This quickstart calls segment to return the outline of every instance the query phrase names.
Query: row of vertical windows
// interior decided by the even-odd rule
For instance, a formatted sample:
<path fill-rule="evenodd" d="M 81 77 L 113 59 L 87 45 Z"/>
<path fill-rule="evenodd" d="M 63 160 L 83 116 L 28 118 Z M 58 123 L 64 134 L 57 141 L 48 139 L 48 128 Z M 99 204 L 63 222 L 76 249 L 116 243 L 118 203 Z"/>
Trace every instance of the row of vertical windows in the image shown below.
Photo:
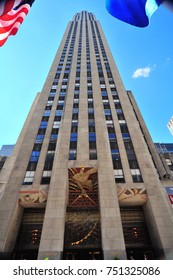
<path fill-rule="evenodd" d="M 79 106 L 79 102 L 80 84 L 80 77 L 81 61 L 81 57 L 82 39 L 82 22 L 81 22 L 79 39 L 78 48 L 78 53 L 76 69 L 75 86 L 74 90 L 73 109 L 72 114 L 71 133 L 70 137 L 69 154 L 69 160 L 76 160 L 77 150 L 78 129 L 78 122 Z"/>
<path fill-rule="evenodd" d="M 142 182 L 142 178 L 138 163 L 136 157 L 132 142 L 131 143 L 130 135 L 128 129 L 123 112 L 120 101 L 119 102 L 118 94 L 115 88 L 112 91 L 112 95 L 114 102 L 114 104 L 118 119 L 119 119 L 119 123 L 125 147 L 126 152 L 133 181 L 134 182 Z M 110 79 L 114 86 L 114 83 L 113 78 Z"/>
<path fill-rule="evenodd" d="M 68 56 L 64 72 L 64 74 L 60 91 L 59 98 L 57 104 L 54 121 L 50 138 L 50 140 L 46 157 L 42 176 L 41 184 L 49 184 L 51 178 L 53 165 L 55 153 L 55 150 L 58 137 L 59 130 L 64 108 L 66 96 L 68 85 L 68 81 L 69 73 L 70 73 L 72 54 L 73 56 L 74 43 L 76 35 L 77 24 L 75 24 L 72 37 L 71 42 L 68 53 Z M 65 45 L 67 48 L 67 41 Z M 69 41 L 69 38 L 66 39 Z"/>
<path fill-rule="evenodd" d="M 97 22 L 95 22 L 95 28 L 96 28 L 99 41 L 102 54 L 102 55 L 105 60 L 105 68 L 109 82 L 109 84 L 114 102 L 115 109 L 117 114 L 124 144 L 130 168 L 133 181 L 134 182 L 142 182 L 142 178 L 141 174 L 137 160 L 133 146 L 128 129 L 120 102 L 118 97 L 118 93 L 117 93 L 115 84 L 109 64 L 107 60 L 106 53 L 104 47 L 99 30 L 97 24 Z M 110 115 L 108 105 L 107 103 L 104 107 L 105 115 Z M 101 62 L 98 68 L 100 72 L 99 76 L 101 76 L 103 72 L 101 68 Z M 117 175 L 122 176 L 122 171 Z M 103 84 L 101 87 L 103 88 L 104 83 L 104 82 L 101 83 Z M 109 137 L 110 139 L 110 135 L 109 133 Z"/>
<path fill-rule="evenodd" d="M 25 175 L 24 179 L 23 184 L 32 184 L 35 174 L 35 172 L 39 158 L 41 150 L 44 137 L 48 123 L 49 118 L 54 100 L 62 68 L 67 48 L 68 43 L 73 25 L 73 23 L 72 22 L 69 32 L 60 60 L 57 70 L 50 92 L 44 112 L 36 138 L 32 153 L 31 154 L 30 158 Z M 59 127 L 59 121 L 60 123 L 59 115 L 63 115 L 61 113 L 57 113 L 58 110 L 56 112 L 55 120 L 53 125 L 52 132 L 50 137 L 50 141 L 44 167 L 43 175 L 42 182 L 45 175 L 48 171 L 49 172 L 49 176 L 50 178 L 50 174 L 53 163 L 53 159 L 54 157 L 53 155 L 55 150 L 57 138 Z M 57 109 L 63 109 L 59 107 L 58 106 L 63 105 L 58 103 L 57 107 Z M 64 90 L 63 85 L 61 90 L 65 91 Z"/>
<path fill-rule="evenodd" d="M 86 19 L 86 59 L 87 77 L 87 83 L 88 101 L 88 129 L 89 133 L 88 137 L 89 145 L 89 159 L 92 160 L 96 160 L 97 158 L 96 136 L 95 129 L 94 109 L 93 98 L 92 86 L 91 71 L 90 52 L 89 43 L 88 24 L 87 20 Z"/>
<path fill-rule="evenodd" d="M 116 138 L 115 130 L 112 118 L 112 114 L 111 111 L 107 92 L 106 87 L 103 71 L 101 62 L 99 56 L 99 52 L 96 37 L 93 23 L 91 23 L 92 30 L 93 36 L 93 41 L 95 50 L 97 66 L 99 78 L 100 86 L 100 90 L 102 98 L 103 105 L 105 118 L 106 122 L 109 140 L 113 166 L 114 170 L 115 181 L 118 183 L 123 182 L 125 182 L 122 167 L 120 155 L 118 146 Z"/>

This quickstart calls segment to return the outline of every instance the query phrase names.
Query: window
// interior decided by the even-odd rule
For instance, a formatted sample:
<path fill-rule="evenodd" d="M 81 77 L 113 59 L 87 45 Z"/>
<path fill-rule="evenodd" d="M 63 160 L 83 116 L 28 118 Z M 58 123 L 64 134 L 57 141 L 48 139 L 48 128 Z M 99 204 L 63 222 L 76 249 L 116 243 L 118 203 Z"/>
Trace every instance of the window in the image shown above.
<path fill-rule="evenodd" d="M 117 114 L 122 114 L 123 113 L 122 109 L 116 109 Z"/>
<path fill-rule="evenodd" d="M 128 133 L 128 128 L 126 124 L 121 124 L 120 127 L 122 133 Z"/>
<path fill-rule="evenodd" d="M 50 89 L 57 89 L 57 85 L 52 85 L 52 88 Z"/>
<path fill-rule="evenodd" d="M 47 102 L 47 106 L 51 106 L 53 104 L 53 100 L 48 100 Z"/>
<path fill-rule="evenodd" d="M 42 143 L 44 139 L 44 135 L 37 135 L 36 138 L 35 143 Z"/>
<path fill-rule="evenodd" d="M 78 126 L 72 126 L 71 129 L 72 134 L 73 133 L 77 133 L 78 130 Z"/>
<path fill-rule="evenodd" d="M 107 127 L 108 133 L 115 133 L 115 130 L 113 125 L 108 125 Z"/>
<path fill-rule="evenodd" d="M 54 157 L 54 152 L 50 152 L 48 153 L 47 154 L 45 162 L 44 169 L 45 170 L 52 170 Z"/>
<path fill-rule="evenodd" d="M 33 180 L 35 175 L 35 171 L 26 171 L 25 176 L 23 183 L 24 184 L 28 185 L 33 183 Z"/>
<path fill-rule="evenodd" d="M 34 144 L 34 146 L 33 150 L 36 151 L 40 151 L 42 146 L 42 143 L 39 144 L 38 142 L 38 144 Z"/>
<path fill-rule="evenodd" d="M 34 161 L 29 161 L 27 169 L 27 171 L 35 171 L 37 166 L 37 162 L 36 161 L 32 162 Z"/>
<path fill-rule="evenodd" d="M 119 114 L 118 115 L 118 119 L 120 120 L 124 120 L 125 118 L 124 119 L 124 115 L 125 114 L 121 113 Z"/>
<path fill-rule="evenodd" d="M 93 100 L 92 98 L 90 102 L 89 100 L 88 104 L 88 108 L 93 108 L 93 104 L 92 100 Z"/>
<path fill-rule="evenodd" d="M 53 126 L 54 129 L 59 129 L 60 125 L 60 121 L 54 121 Z M 58 132 L 57 131 L 57 133 L 58 133 Z M 53 132 L 53 134 L 54 134 L 54 133 Z"/>
<path fill-rule="evenodd" d="M 59 128 L 52 128 L 52 130 L 51 134 L 54 135 L 58 134 L 59 130 Z"/>
<path fill-rule="evenodd" d="M 48 147 L 48 151 L 55 151 L 56 145 L 56 143 L 52 143 L 50 142 Z"/>
<path fill-rule="evenodd" d="M 109 102 L 103 102 L 104 109 L 110 109 L 110 107 Z"/>
<path fill-rule="evenodd" d="M 79 110 L 78 108 L 73 108 L 73 114 L 78 114 Z"/>
<path fill-rule="evenodd" d="M 61 120 L 61 116 L 55 116 L 54 121 L 56 121 L 60 122 Z"/>
<path fill-rule="evenodd" d="M 74 108 L 79 108 L 79 106 L 78 102 L 74 102 L 73 107 Z M 77 110 L 77 112 L 78 112 L 78 111 Z"/>
<path fill-rule="evenodd" d="M 38 133 L 38 135 L 44 135 L 46 131 L 46 129 L 44 128 L 39 128 Z"/>
<path fill-rule="evenodd" d="M 71 133 L 70 141 L 77 141 L 77 133 Z"/>
<path fill-rule="evenodd" d="M 122 169 L 122 165 L 121 162 L 120 157 L 117 153 L 117 155 L 115 159 L 112 159 L 113 163 L 113 166 L 115 170 L 118 169 Z"/>
<path fill-rule="evenodd" d="M 89 152 L 89 156 L 90 160 L 96 160 L 97 158 L 97 153 L 96 149 L 91 149 Z"/>
<path fill-rule="evenodd" d="M 110 141 L 112 139 L 116 139 L 116 134 L 114 133 L 110 133 L 108 134 Z"/>
<path fill-rule="evenodd" d="M 136 159 L 130 159 L 129 161 L 129 165 L 131 169 L 138 169 L 139 168 L 138 163 Z"/>
<path fill-rule="evenodd" d="M 112 116 L 110 114 L 106 114 L 105 116 L 106 120 L 112 120 Z"/>
<path fill-rule="evenodd" d="M 89 149 L 96 149 L 96 141 L 89 141 Z"/>
<path fill-rule="evenodd" d="M 47 121 L 42 121 L 40 125 L 40 128 L 46 128 L 48 123 Z"/>
<path fill-rule="evenodd" d="M 114 170 L 114 174 L 115 182 L 118 183 L 124 183 L 125 181 L 123 173 L 123 170 L 121 169 L 116 169 L 118 170 Z"/>
<path fill-rule="evenodd" d="M 41 184 L 46 184 L 44 185 L 50 184 L 50 181 L 51 177 L 42 177 L 41 182 Z"/>
<path fill-rule="evenodd" d="M 115 105 L 114 105 L 116 109 L 121 109 L 121 104 L 119 103 L 115 103 Z"/>
<path fill-rule="evenodd" d="M 95 132 L 95 125 L 93 124 L 94 125 L 89 125 L 89 132 Z"/>
<path fill-rule="evenodd" d="M 89 141 L 95 141 L 96 139 L 96 137 L 95 132 L 89 132 Z"/>
<path fill-rule="evenodd" d="M 51 134 L 50 138 L 50 142 L 56 142 L 57 140 L 58 134 Z"/>
<path fill-rule="evenodd" d="M 49 119 L 49 116 L 43 116 L 42 119 L 42 121 L 46 121 L 46 123 Z"/>
<path fill-rule="evenodd" d="M 63 110 L 63 105 L 59 105 L 58 103 L 57 108 L 57 110 Z"/>
<path fill-rule="evenodd" d="M 134 174 L 136 175 L 132 175 L 133 182 L 136 183 L 143 182 L 142 176 L 139 174 Z"/>
<path fill-rule="evenodd" d="M 77 115 L 76 113 L 72 115 L 72 119 L 74 120 L 78 120 L 78 113 Z"/>
<path fill-rule="evenodd" d="M 133 144 L 132 144 L 131 140 L 127 139 L 124 140 L 124 144 L 127 152 L 127 150 L 135 150 L 133 148 Z"/>
<path fill-rule="evenodd" d="M 62 116 L 63 113 L 62 110 L 56 110 L 56 116 Z"/>
<path fill-rule="evenodd" d="M 116 140 L 114 139 L 110 139 L 110 146 L 111 150 L 118 150 L 118 145 Z"/>
<path fill-rule="evenodd" d="M 43 171 L 42 179 L 41 180 L 41 184 L 49 184 L 50 183 L 51 175 L 52 171 Z"/>
<path fill-rule="evenodd" d="M 88 112 L 89 114 L 93 114 L 94 112 L 94 108 L 90 107 L 89 109 L 88 107 Z"/>
<path fill-rule="evenodd" d="M 69 154 L 69 160 L 76 160 L 76 149 L 70 149 Z"/>
<path fill-rule="evenodd" d="M 70 151 L 72 149 L 76 149 L 77 147 L 77 141 L 70 141 Z"/>
<path fill-rule="evenodd" d="M 30 161 L 35 162 L 37 162 L 39 158 L 40 154 L 40 151 L 32 151 L 30 159 Z"/>
<path fill-rule="evenodd" d="M 43 116 L 50 116 L 50 110 L 45 110 Z"/>

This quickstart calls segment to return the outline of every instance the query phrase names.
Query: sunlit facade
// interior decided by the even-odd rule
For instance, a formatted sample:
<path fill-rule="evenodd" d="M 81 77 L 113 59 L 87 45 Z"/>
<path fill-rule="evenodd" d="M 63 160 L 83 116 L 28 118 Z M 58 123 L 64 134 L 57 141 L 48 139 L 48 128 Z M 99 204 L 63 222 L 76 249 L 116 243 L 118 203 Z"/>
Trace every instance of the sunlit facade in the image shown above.
<path fill-rule="evenodd" d="M 37 94 L 19 137 L 9 164 L 2 169 L 0 183 L 3 188 L 3 195 L 0 204 L 0 222 L 2 226 L 0 233 L 0 246 L 1 258 L 18 259 L 117 259 L 144 259 L 144 255 L 149 259 L 173 259 L 173 222 L 172 209 L 163 185 L 165 170 L 160 160 L 133 96 L 131 92 L 125 89 L 103 32 L 100 24 L 92 13 L 84 11 L 76 14 L 68 24 L 41 93 Z"/>

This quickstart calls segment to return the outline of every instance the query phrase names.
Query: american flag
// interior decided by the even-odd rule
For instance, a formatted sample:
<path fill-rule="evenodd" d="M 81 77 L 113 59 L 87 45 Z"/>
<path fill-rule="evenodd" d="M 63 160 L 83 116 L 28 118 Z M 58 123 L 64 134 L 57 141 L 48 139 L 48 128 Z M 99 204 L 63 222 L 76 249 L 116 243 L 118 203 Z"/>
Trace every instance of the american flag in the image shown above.
<path fill-rule="evenodd" d="M 30 9 L 30 8 L 35 0 L 0 0 L 0 47 L 3 46 L 6 41 L 10 35 L 15 35 L 17 32 L 26 15 L 27 15 Z"/>

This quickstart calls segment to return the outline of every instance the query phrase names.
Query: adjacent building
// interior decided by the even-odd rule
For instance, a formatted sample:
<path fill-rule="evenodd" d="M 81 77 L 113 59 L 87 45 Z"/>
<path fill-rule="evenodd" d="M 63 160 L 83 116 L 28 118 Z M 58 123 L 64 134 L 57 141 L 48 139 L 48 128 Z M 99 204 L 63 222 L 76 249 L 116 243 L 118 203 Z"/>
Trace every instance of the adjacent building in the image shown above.
<path fill-rule="evenodd" d="M 7 158 L 10 157 L 14 148 L 14 145 L 3 145 L 0 150 L 0 172 Z"/>
<path fill-rule="evenodd" d="M 173 259 L 173 210 L 165 189 L 166 186 L 173 186 L 172 177 L 165 177 L 166 171 L 164 165 L 160 159 L 131 91 L 126 91 L 108 45 L 100 24 L 92 13 L 84 11 L 76 14 L 68 24 L 60 45 L 42 90 L 37 94 L 14 149 L 8 168 L 2 170 L 0 180 L 4 182 L 4 190 L 0 205 L 0 246 L 1 258 L 16 259 L 117 259 L 144 259 L 145 255 L 149 259 Z"/>
<path fill-rule="evenodd" d="M 172 135 L 173 135 L 173 115 L 167 125 L 168 128 Z"/>
<path fill-rule="evenodd" d="M 3 145 L 0 150 L 0 156 L 4 156 L 9 157 L 11 156 L 14 148 L 14 145 Z"/>

